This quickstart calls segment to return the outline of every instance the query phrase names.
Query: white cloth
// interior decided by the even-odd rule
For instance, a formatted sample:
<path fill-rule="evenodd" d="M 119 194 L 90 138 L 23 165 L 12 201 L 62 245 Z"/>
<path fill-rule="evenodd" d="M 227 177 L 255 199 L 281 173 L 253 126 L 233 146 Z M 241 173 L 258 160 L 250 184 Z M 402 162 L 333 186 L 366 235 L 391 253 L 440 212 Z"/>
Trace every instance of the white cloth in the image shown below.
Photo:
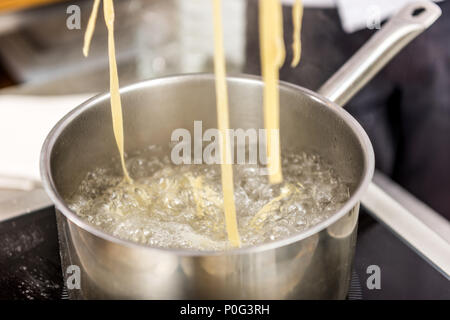
<path fill-rule="evenodd" d="M 93 95 L 77 95 L 48 97 L 34 96 L 22 96 L 0 95 L 0 176 L 13 177 L 20 177 L 30 179 L 40 180 L 39 167 L 40 150 L 47 135 L 56 123 L 66 114 L 75 107 Z"/>

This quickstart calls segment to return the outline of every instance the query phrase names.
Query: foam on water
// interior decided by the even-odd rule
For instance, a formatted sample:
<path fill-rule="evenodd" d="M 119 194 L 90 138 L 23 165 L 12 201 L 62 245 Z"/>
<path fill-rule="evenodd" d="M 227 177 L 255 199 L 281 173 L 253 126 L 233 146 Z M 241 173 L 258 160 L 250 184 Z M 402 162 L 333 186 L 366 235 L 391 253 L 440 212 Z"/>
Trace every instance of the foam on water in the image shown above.
<path fill-rule="evenodd" d="M 114 168 L 98 168 L 87 174 L 74 196 L 68 199 L 69 207 L 81 217 L 98 228 L 120 238 L 125 239 L 155 247 L 195 249 L 200 250 L 222 250 L 230 248 L 227 238 L 222 203 L 220 165 L 173 165 L 169 157 L 165 156 L 154 147 L 150 147 L 131 156 L 127 161 L 127 167 L 135 182 L 131 185 L 125 182 Z M 349 199 L 349 185 L 340 178 L 329 164 L 313 153 L 300 152 L 283 154 L 283 174 L 285 181 L 279 185 L 270 185 L 258 165 L 235 165 L 235 199 L 242 246 L 248 246 L 281 239 L 302 231 L 324 220 L 341 207 Z"/>

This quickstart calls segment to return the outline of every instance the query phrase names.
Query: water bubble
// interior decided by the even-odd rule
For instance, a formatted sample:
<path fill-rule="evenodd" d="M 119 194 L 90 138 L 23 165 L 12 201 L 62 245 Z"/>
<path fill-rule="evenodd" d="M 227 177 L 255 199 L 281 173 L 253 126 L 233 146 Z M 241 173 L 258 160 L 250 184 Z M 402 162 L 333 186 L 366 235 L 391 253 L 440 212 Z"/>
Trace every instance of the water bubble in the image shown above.
<path fill-rule="evenodd" d="M 139 151 L 127 158 L 127 165 L 135 181 L 133 185 L 125 184 L 117 166 L 97 168 L 87 174 L 81 183 L 76 193 L 68 200 L 70 208 L 89 223 L 117 237 L 156 247 L 196 249 L 201 250 L 224 250 L 229 247 L 224 218 L 220 165 L 173 165 L 160 147 L 151 146 Z M 243 247 L 281 239 L 305 230 L 326 219 L 339 209 L 349 198 L 349 183 L 342 180 L 328 163 L 316 154 L 306 152 L 284 153 L 283 160 L 283 172 L 285 180 L 281 185 L 269 185 L 266 176 L 260 174 L 260 168 L 256 165 L 235 165 L 235 198 L 240 236 Z"/>

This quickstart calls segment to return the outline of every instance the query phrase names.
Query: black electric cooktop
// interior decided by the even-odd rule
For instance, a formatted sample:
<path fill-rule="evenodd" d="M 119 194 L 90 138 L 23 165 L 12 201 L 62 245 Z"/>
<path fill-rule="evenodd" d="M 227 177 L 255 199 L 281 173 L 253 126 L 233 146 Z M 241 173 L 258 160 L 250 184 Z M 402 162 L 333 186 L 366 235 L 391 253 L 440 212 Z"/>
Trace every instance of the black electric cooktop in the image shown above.
<path fill-rule="evenodd" d="M 450 282 L 410 248 L 402 242 L 385 227 L 372 218 L 368 213 L 362 210 L 360 218 L 357 244 L 350 290 L 347 299 L 450 299 Z M 41 300 L 53 300 L 66 298 L 60 261 L 55 214 L 53 208 L 48 208 L 0 223 L 0 299 Z M 367 268 L 374 265 L 378 266 L 380 271 L 380 288 L 369 289 L 366 282 L 371 275 Z"/>

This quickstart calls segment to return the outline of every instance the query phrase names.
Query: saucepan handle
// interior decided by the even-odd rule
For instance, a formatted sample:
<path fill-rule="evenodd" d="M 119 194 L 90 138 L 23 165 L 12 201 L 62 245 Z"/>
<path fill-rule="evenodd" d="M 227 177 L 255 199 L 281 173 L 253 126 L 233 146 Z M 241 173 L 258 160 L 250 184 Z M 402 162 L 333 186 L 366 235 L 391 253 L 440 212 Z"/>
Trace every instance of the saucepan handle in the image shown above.
<path fill-rule="evenodd" d="M 320 88 L 318 92 L 339 105 L 343 106 L 393 58 L 401 49 L 435 22 L 441 14 L 441 8 L 430 1 L 418 1 L 409 4 L 402 9 L 379 31 L 345 64 Z M 376 180 L 377 184 L 371 183 L 362 200 L 363 205 L 379 220 L 386 225 L 427 260 L 448 279 L 450 275 L 450 242 L 434 229 L 438 227 L 450 230 L 450 224 L 442 218 L 438 224 L 426 222 L 437 220 L 438 214 L 432 213 L 430 209 L 425 210 L 419 209 L 424 206 L 415 206 L 415 213 L 401 201 L 409 197 L 399 196 L 399 192 L 385 192 L 386 184 L 376 185 L 381 182 Z"/>
<path fill-rule="evenodd" d="M 423 0 L 414 2 L 407 5 L 395 15 L 346 63 L 318 90 L 318 92 L 339 105 L 343 106 L 368 82 L 403 48 L 410 42 L 435 22 L 440 16 L 442 12 L 439 6 L 430 1 Z"/>
<path fill-rule="evenodd" d="M 371 183 L 366 193 L 361 200 L 363 204 L 375 218 L 385 225 L 448 279 L 450 279 L 450 223 L 444 218 L 391 181 L 380 173 L 376 173 L 374 179 L 375 183 Z"/>

